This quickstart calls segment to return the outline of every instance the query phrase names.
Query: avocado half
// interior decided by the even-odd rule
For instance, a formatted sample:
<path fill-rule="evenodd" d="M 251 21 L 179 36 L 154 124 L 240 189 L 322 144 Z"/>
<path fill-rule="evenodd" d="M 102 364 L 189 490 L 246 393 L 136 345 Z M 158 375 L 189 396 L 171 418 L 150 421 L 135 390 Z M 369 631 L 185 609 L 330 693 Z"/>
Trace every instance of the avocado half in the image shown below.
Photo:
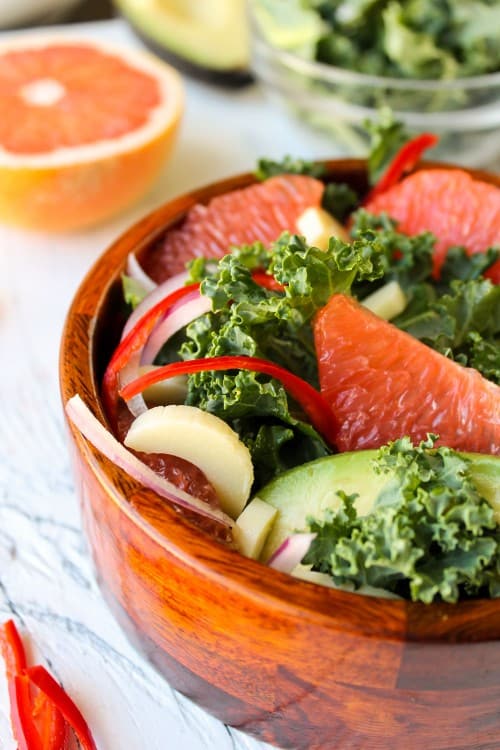
<path fill-rule="evenodd" d="M 278 510 L 278 514 L 261 555 L 261 561 L 267 561 L 286 538 L 295 532 L 307 530 L 307 517 L 322 518 L 327 510 L 338 510 L 342 502 L 336 492 L 342 488 L 348 495 L 356 494 L 355 506 L 359 515 L 366 515 L 371 512 L 378 496 L 390 479 L 390 475 L 376 473 L 373 463 L 377 450 L 366 450 L 321 458 L 297 467 L 277 477 L 258 492 L 258 497 Z M 462 453 L 470 462 L 470 476 L 479 492 L 492 506 L 498 523 L 500 524 L 500 456 Z"/>
<path fill-rule="evenodd" d="M 191 75 L 216 83 L 235 86 L 247 84 L 252 80 L 249 70 L 249 32 L 245 9 L 245 0 L 115 0 L 115 5 L 131 25 L 135 32 L 154 53 Z"/>

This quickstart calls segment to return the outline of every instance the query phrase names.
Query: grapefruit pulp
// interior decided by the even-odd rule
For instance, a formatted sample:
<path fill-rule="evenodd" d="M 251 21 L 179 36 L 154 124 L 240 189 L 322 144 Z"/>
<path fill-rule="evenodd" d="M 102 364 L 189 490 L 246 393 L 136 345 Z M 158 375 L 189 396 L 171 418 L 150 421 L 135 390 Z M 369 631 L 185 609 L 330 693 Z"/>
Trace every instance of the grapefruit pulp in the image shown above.
<path fill-rule="evenodd" d="M 263 182 L 214 197 L 207 205 L 198 204 L 191 208 L 181 226 L 168 232 L 162 244 L 145 259 L 145 271 L 159 282 L 185 269 L 185 263 L 195 257 L 220 257 L 229 252 L 231 247 L 260 241 L 267 245 L 276 240 L 283 231 L 297 232 L 296 221 L 307 207 L 320 207 L 324 184 L 320 181 L 307 176 L 289 174 L 270 178 Z"/>
<path fill-rule="evenodd" d="M 461 169 L 422 169 L 412 174 L 393 187 L 375 197 L 365 205 L 366 210 L 374 214 L 385 212 L 398 221 L 398 230 L 411 236 L 426 231 L 431 231 L 437 238 L 434 270 L 438 273 L 444 261 L 448 248 L 453 245 L 464 245 L 470 254 L 483 252 L 491 246 L 500 245 L 500 189 L 494 185 L 475 179 Z M 500 260 L 486 273 L 496 284 L 500 283 Z"/>
<path fill-rule="evenodd" d="M 429 431 L 440 436 L 439 443 L 463 451 L 500 455 L 500 387 L 485 379 L 475 369 L 462 367 L 362 307 L 352 298 L 336 294 L 315 318 L 314 333 L 322 395 L 329 404 L 340 426 L 336 442 L 340 451 L 349 451 L 379 447 L 392 440 L 408 435 L 416 442 L 423 440 Z"/>
<path fill-rule="evenodd" d="M 38 229 L 66 230 L 96 222 L 124 208 L 144 192 L 158 174 L 170 149 L 182 112 L 183 95 L 179 77 L 172 68 L 143 53 L 113 49 L 107 46 L 63 36 L 39 34 L 2 42 L 0 49 L 0 220 Z"/>

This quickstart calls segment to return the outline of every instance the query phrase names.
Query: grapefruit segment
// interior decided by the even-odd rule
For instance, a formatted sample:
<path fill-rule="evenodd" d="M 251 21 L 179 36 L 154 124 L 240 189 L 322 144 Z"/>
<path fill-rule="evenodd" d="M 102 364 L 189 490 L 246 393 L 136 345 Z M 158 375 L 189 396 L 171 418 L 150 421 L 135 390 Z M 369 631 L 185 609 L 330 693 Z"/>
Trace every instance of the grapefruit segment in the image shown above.
<path fill-rule="evenodd" d="M 462 169 L 422 169 L 405 178 L 398 184 L 368 201 L 364 208 L 371 213 L 378 214 L 385 212 L 398 221 L 398 230 L 411 236 L 426 231 L 432 231 L 437 237 L 434 272 L 438 273 L 444 261 L 448 248 L 453 245 L 464 245 L 470 254 L 482 252 L 495 245 L 500 245 L 500 189 L 494 185 L 474 179 Z M 500 283 L 500 260 L 486 273 L 496 283 Z"/>
<path fill-rule="evenodd" d="M 158 174 L 171 147 L 183 106 L 181 81 L 173 69 L 140 52 L 115 49 L 88 41 L 60 35 L 38 34 L 0 43 L 0 220 L 39 229 L 66 230 L 96 222 L 122 209 L 143 193 Z"/>
<path fill-rule="evenodd" d="M 316 317 L 314 327 L 321 391 L 340 425 L 336 443 L 341 452 L 377 447 L 408 434 L 415 443 L 424 440 L 428 431 L 440 435 L 439 444 L 470 452 L 500 454 L 500 388 L 484 378 L 474 369 L 462 367 L 360 306 L 353 298 L 335 294 Z"/>
<path fill-rule="evenodd" d="M 169 232 L 161 246 L 146 260 L 145 271 L 159 282 L 184 269 L 186 262 L 198 256 L 220 257 L 227 253 L 232 245 L 250 244 L 257 241 L 270 244 L 284 231 L 298 231 L 295 223 L 307 207 L 320 207 L 324 184 L 311 177 L 299 175 L 281 175 L 251 186 L 214 197 L 207 205 L 196 204 L 188 213 L 180 228 Z"/>

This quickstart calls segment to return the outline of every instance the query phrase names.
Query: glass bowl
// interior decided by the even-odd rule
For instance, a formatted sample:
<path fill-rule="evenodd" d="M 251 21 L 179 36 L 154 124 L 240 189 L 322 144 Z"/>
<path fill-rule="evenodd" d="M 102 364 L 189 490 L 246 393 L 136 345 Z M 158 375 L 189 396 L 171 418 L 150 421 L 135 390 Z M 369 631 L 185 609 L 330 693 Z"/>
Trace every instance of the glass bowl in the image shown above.
<path fill-rule="evenodd" d="M 378 110 L 386 106 L 393 111 L 395 119 L 405 123 L 409 131 L 414 133 L 433 132 L 440 136 L 440 142 L 431 156 L 441 159 L 452 159 L 468 166 L 491 165 L 494 160 L 500 158 L 500 72 L 451 80 L 422 80 L 384 77 L 356 72 L 309 60 L 270 44 L 249 2 L 249 11 L 252 34 L 252 68 L 270 97 L 307 124 L 328 134 L 348 154 L 354 153 L 358 155 L 366 149 L 368 136 L 362 124 L 368 119 L 376 119 Z"/>

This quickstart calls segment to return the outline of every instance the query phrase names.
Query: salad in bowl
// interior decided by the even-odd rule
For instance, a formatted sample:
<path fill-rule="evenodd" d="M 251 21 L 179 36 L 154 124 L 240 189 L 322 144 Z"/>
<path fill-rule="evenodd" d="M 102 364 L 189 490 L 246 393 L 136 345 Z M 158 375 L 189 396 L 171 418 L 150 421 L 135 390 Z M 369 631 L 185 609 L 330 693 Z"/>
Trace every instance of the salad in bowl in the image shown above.
<path fill-rule="evenodd" d="M 339 747 L 469 750 L 496 746 L 500 730 L 500 605 L 497 597 L 498 571 L 498 202 L 499 177 L 417 160 L 436 139 L 427 134 L 405 144 L 392 128 L 374 132 L 372 160 L 336 160 L 318 164 L 261 161 L 257 172 L 217 182 L 166 203 L 127 231 L 99 259 L 83 281 L 69 311 L 61 348 L 61 380 L 84 528 L 102 592 L 126 633 L 171 684 L 224 722 L 278 746 L 304 750 Z"/>
<path fill-rule="evenodd" d="M 84 394 L 75 393 L 65 404 L 70 421 L 96 448 L 222 545 L 275 569 L 316 584 L 372 595 L 431 603 L 500 596 L 500 187 L 462 170 L 441 165 L 414 165 L 436 139 L 427 133 L 405 143 L 393 126 L 382 132 L 374 130 L 370 172 L 372 185 L 332 178 L 324 165 L 286 158 L 282 164 L 261 159 L 254 182 L 191 207 L 180 224 L 156 239 L 142 254 L 129 253 L 122 277 L 123 302 L 120 340 L 104 363 L 100 394 L 108 423 L 105 427 L 88 408 Z"/>

